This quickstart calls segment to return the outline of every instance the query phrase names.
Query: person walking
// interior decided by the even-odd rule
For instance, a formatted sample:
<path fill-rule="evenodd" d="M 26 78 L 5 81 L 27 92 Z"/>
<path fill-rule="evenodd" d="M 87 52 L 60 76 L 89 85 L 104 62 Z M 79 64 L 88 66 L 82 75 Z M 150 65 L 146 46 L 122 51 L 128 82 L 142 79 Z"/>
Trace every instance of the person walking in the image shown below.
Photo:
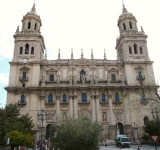
<path fill-rule="evenodd" d="M 140 147 L 138 146 L 137 150 L 140 150 Z"/>
<path fill-rule="evenodd" d="M 142 144 L 140 147 L 140 150 L 144 150 L 142 148 Z"/>

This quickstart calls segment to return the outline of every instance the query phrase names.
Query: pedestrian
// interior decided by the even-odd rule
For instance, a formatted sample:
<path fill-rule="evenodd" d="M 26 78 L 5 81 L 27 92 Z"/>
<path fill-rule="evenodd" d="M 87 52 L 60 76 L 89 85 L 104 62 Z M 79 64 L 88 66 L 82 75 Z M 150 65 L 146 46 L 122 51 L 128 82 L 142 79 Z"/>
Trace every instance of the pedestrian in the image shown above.
<path fill-rule="evenodd" d="M 120 140 L 120 150 L 122 147 L 122 142 Z"/>
<path fill-rule="evenodd" d="M 140 150 L 140 147 L 138 146 L 137 150 Z"/>
<path fill-rule="evenodd" d="M 142 144 L 140 147 L 140 150 L 144 150 L 142 148 Z"/>

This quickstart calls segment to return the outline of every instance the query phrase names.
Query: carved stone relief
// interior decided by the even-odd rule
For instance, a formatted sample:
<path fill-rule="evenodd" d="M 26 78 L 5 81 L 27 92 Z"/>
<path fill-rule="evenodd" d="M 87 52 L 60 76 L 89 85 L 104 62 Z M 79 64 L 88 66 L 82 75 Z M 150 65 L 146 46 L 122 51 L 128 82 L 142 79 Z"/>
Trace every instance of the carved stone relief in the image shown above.
<path fill-rule="evenodd" d="M 82 117 L 91 119 L 91 110 L 78 110 L 78 116 L 81 116 Z"/>
<path fill-rule="evenodd" d="M 121 109 L 113 109 L 114 115 L 115 113 L 116 121 L 121 121 L 122 120 L 121 116 L 123 112 L 123 110 Z"/>

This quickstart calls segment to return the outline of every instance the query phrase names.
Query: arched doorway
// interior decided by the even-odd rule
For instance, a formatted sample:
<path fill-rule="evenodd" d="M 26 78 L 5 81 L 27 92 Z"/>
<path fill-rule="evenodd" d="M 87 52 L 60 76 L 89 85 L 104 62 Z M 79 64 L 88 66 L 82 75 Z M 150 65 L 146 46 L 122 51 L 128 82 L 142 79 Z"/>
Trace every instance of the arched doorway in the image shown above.
<path fill-rule="evenodd" d="M 46 139 L 51 138 L 51 134 L 50 130 L 51 128 L 51 124 L 50 124 L 46 126 Z"/>
<path fill-rule="evenodd" d="M 119 128 L 119 134 L 122 135 L 124 134 L 123 129 L 123 124 L 119 122 L 118 122 L 116 126 L 117 127 Z"/>

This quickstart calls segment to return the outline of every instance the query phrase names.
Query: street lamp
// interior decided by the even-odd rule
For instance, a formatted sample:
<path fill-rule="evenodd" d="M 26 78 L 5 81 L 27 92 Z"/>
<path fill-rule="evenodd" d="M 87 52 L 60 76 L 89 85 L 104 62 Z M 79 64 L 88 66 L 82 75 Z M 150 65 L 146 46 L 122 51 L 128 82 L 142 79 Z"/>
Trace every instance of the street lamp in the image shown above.
<path fill-rule="evenodd" d="M 157 124 L 159 128 L 159 133 L 160 135 L 160 130 L 159 119 L 157 107 L 155 105 L 155 109 L 154 107 L 156 116 L 155 118 L 154 111 L 151 112 L 153 119 L 156 120 L 157 119 Z M 156 117 L 157 117 L 158 118 L 156 118 Z"/>
<path fill-rule="evenodd" d="M 44 111 L 42 107 L 40 115 L 39 113 L 37 114 L 38 120 L 38 121 L 41 120 L 42 121 L 42 125 L 41 136 L 41 146 L 43 142 L 43 120 L 47 120 L 47 118 L 48 114 L 46 114 L 48 113 L 44 114 Z M 41 147 L 42 149 L 42 146 Z"/>

